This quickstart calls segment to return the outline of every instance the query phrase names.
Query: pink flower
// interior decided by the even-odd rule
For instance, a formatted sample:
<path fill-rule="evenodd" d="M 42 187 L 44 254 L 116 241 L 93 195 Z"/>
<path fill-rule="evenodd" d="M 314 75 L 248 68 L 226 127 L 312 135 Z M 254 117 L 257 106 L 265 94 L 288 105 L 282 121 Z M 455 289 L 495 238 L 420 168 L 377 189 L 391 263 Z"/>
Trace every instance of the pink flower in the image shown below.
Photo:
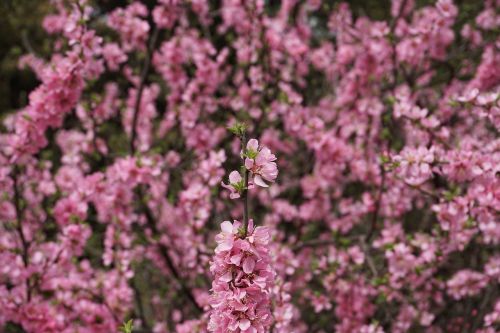
<path fill-rule="evenodd" d="M 232 248 L 235 238 L 238 232 L 239 223 L 232 224 L 228 221 L 224 221 L 221 225 L 221 233 L 216 235 L 215 239 L 218 244 L 215 250 L 216 253 L 222 251 L 226 251 Z"/>
<path fill-rule="evenodd" d="M 230 198 L 233 199 L 239 198 L 241 193 L 244 188 L 244 184 L 243 179 L 238 171 L 232 171 L 229 175 L 229 184 L 226 184 L 222 182 L 221 183 L 222 186 L 230 190 Z"/>
<path fill-rule="evenodd" d="M 484 274 L 467 269 L 465 269 L 458 272 L 447 282 L 448 292 L 454 299 L 458 300 L 463 298 L 467 296 L 472 296 L 476 295 L 486 286 L 488 282 L 488 278 Z"/>
<path fill-rule="evenodd" d="M 274 182 L 278 174 L 277 166 L 275 162 L 277 156 L 273 155 L 268 147 L 260 147 L 257 139 L 250 139 L 247 144 L 246 150 L 245 167 L 252 173 L 254 185 L 255 184 L 262 187 L 269 187 L 265 181 L 270 182 Z"/>
<path fill-rule="evenodd" d="M 127 56 L 119 46 L 115 43 L 108 43 L 110 44 L 106 44 L 103 48 L 103 56 L 107 64 L 108 68 L 112 71 L 116 71 L 119 69 L 119 65 L 124 62 L 127 61 Z"/>
<path fill-rule="evenodd" d="M 440 14 L 447 18 L 451 17 L 452 18 L 456 16 L 458 12 L 457 7 L 454 5 L 452 0 L 439 0 L 436 5 L 437 9 L 439 10 Z"/>
<path fill-rule="evenodd" d="M 397 171 L 409 185 L 419 185 L 423 183 L 432 176 L 431 164 L 434 160 L 434 152 L 424 147 L 412 148 L 406 147 L 399 155 L 395 156 L 393 160 L 397 163 L 398 166 Z"/>
<path fill-rule="evenodd" d="M 213 308 L 208 326 L 209 331 L 219 333 L 233 332 L 260 333 L 267 332 L 272 322 L 272 315 L 270 309 L 270 300 L 269 295 L 274 275 L 274 271 L 270 264 L 271 260 L 268 248 L 269 236 L 267 228 L 263 227 L 254 228 L 253 221 L 250 219 L 246 238 L 238 232 L 240 224 L 237 220 L 232 224 L 228 221 L 221 223 L 221 232 L 216 237 L 217 246 L 214 258 L 210 268 L 215 277 L 212 286 L 212 295 L 210 303 Z"/>

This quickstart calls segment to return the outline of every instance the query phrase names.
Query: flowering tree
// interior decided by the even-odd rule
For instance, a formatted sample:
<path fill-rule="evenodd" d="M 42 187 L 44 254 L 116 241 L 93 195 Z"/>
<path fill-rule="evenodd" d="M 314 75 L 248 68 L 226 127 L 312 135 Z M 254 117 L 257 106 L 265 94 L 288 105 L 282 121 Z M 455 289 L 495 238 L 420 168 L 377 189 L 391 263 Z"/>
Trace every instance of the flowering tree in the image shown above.
<path fill-rule="evenodd" d="M 109 11 L 84 0 L 53 0 L 53 12 L 42 21 L 50 40 L 51 54 L 26 54 L 18 63 L 32 69 L 40 82 L 24 108 L 4 116 L 0 143 L 0 332 L 108 333 L 122 331 L 166 333 L 219 332 L 337 332 L 341 333 L 456 332 L 495 333 L 500 327 L 500 0 L 472 2 L 393 0 L 385 18 L 372 18 L 344 3 L 313 0 L 132 1 Z"/>

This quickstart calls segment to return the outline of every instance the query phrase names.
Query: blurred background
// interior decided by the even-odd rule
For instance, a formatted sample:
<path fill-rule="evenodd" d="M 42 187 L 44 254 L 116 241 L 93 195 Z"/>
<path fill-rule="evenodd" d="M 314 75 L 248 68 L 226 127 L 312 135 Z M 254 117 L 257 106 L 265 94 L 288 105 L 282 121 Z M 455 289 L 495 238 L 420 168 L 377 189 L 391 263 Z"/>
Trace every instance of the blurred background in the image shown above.
<path fill-rule="evenodd" d="M 0 116 L 26 105 L 29 92 L 35 88 L 38 84 L 36 77 L 30 69 L 20 70 L 17 61 L 22 54 L 32 53 L 45 58 L 49 56 L 52 45 L 51 40 L 41 27 L 41 22 L 46 14 L 52 12 L 52 5 L 50 0 L 0 0 L 0 7 L 0 63 Z M 349 3 L 354 15 L 359 16 L 366 16 L 379 20 L 386 20 L 390 18 L 391 0 L 356 0 L 344 1 L 328 0 L 323 2 L 322 10 L 326 13 L 330 12 L 331 7 L 343 2 Z M 459 8 L 458 27 L 465 20 L 475 17 L 483 6 L 483 0 L 455 0 L 454 2 Z M 95 15 L 104 15 L 117 7 L 126 5 L 131 1 L 125 0 L 89 0 L 100 11 Z M 432 0 L 416 0 L 417 8 L 436 2 Z M 266 0 L 271 7 L 280 7 L 280 0 Z M 143 0 L 142 2 L 150 7 L 154 6 L 155 0 Z M 213 0 L 213 8 L 219 8 L 219 0 Z M 317 25 L 319 31 L 322 25 Z"/>

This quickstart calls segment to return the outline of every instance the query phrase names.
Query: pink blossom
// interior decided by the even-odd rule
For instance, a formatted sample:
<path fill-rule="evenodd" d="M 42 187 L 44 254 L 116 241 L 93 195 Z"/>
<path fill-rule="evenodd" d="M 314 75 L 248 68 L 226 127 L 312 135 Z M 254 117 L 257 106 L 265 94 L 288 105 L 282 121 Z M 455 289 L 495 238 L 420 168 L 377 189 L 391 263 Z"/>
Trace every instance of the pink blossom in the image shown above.
<path fill-rule="evenodd" d="M 448 291 L 449 294 L 456 299 L 461 299 L 467 296 L 472 296 L 478 294 L 486 285 L 488 281 L 486 277 L 483 274 L 469 270 L 462 270 L 456 273 L 447 283 Z"/>
<path fill-rule="evenodd" d="M 232 222 L 226 221 L 221 224 L 221 232 L 216 237 L 217 245 L 216 253 L 210 268 L 215 278 L 212 285 L 212 297 L 210 302 L 213 309 L 211 313 L 208 329 L 212 332 L 266 332 L 272 322 L 269 294 L 274 274 L 268 249 L 269 236 L 267 228 L 261 226 L 254 228 L 252 219 L 250 220 L 247 234 L 244 238 L 239 231 L 240 223 L 236 221 Z"/>
<path fill-rule="evenodd" d="M 247 144 L 246 149 L 245 167 L 250 171 L 253 176 L 253 182 L 257 185 L 263 187 L 268 187 L 268 184 L 264 181 L 270 182 L 274 182 L 278 174 L 278 171 L 276 163 L 276 156 L 266 147 L 259 147 L 259 142 L 255 139 L 250 139 Z"/>
<path fill-rule="evenodd" d="M 127 57 L 125 53 L 120 48 L 118 44 L 114 43 L 108 43 L 110 44 L 106 44 L 103 48 L 103 56 L 109 69 L 114 71 L 118 70 L 120 64 L 124 63 L 127 59 Z"/>
<path fill-rule="evenodd" d="M 226 184 L 222 182 L 221 183 L 222 186 L 230 190 L 230 198 L 233 199 L 239 198 L 242 190 L 244 190 L 244 186 L 243 179 L 238 171 L 232 171 L 229 175 L 229 184 Z"/>
<path fill-rule="evenodd" d="M 434 160 L 434 155 L 432 151 L 424 147 L 419 147 L 417 148 L 405 148 L 400 154 L 395 156 L 393 160 L 397 165 L 397 172 L 408 184 L 415 185 L 420 185 L 430 178 L 432 173 L 431 164 Z"/>

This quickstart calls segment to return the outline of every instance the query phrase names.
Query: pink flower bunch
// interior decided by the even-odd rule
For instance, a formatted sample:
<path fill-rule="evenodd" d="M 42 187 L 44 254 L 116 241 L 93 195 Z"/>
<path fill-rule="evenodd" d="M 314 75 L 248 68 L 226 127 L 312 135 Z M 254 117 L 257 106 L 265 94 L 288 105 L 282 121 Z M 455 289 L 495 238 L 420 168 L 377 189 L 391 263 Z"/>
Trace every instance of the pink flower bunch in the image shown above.
<path fill-rule="evenodd" d="M 411 185 L 420 185 L 430 178 L 432 171 L 431 165 L 434 160 L 434 156 L 433 151 L 428 149 L 425 147 L 420 147 L 416 148 L 406 148 L 398 155 L 394 156 L 393 160 L 397 166 L 397 171 L 404 181 Z"/>
<path fill-rule="evenodd" d="M 266 187 L 270 186 L 265 182 L 274 182 L 278 175 L 278 171 L 276 163 L 276 156 L 272 154 L 269 148 L 259 146 L 258 140 L 254 139 L 250 139 L 247 144 L 245 154 L 245 159 L 244 164 L 246 169 L 249 170 L 253 178 L 253 183 L 262 187 Z"/>
<path fill-rule="evenodd" d="M 270 236 L 267 227 L 255 227 L 250 219 L 246 236 L 244 236 L 241 223 L 237 221 L 232 222 L 224 221 L 221 225 L 221 231 L 216 237 L 217 246 L 215 250 L 215 256 L 210 266 L 211 271 L 215 277 L 212 286 L 212 294 L 210 302 L 213 309 L 210 318 L 209 331 L 219 333 L 231 332 L 254 333 L 263 333 L 268 331 L 272 322 L 272 314 L 270 310 L 270 292 L 275 273 L 271 265 L 271 259 L 268 247 Z"/>
<path fill-rule="evenodd" d="M 254 184 L 263 187 L 270 187 L 266 182 L 274 182 L 277 177 L 278 173 L 276 162 L 276 156 L 272 153 L 268 147 L 260 147 L 257 139 L 251 139 L 247 142 L 245 153 L 243 154 L 245 170 L 246 168 L 252 177 L 248 184 L 248 188 L 253 188 Z M 230 198 L 235 199 L 239 198 L 244 190 L 246 190 L 245 186 L 244 179 L 239 171 L 232 171 L 229 175 L 229 183 L 220 182 L 222 186 L 230 191 Z"/>
<path fill-rule="evenodd" d="M 143 49 L 146 47 L 146 43 L 150 27 L 148 23 L 144 18 L 148 13 L 147 7 L 141 3 L 135 2 L 124 8 L 119 8 L 111 13 L 108 19 L 108 25 L 120 34 L 122 46 L 126 52 L 136 49 Z"/>
<path fill-rule="evenodd" d="M 461 299 L 467 296 L 471 296 L 476 295 L 486 286 L 488 282 L 488 278 L 484 274 L 477 272 L 469 270 L 463 270 L 458 272 L 447 282 L 448 292 L 453 298 L 457 299 Z"/>

